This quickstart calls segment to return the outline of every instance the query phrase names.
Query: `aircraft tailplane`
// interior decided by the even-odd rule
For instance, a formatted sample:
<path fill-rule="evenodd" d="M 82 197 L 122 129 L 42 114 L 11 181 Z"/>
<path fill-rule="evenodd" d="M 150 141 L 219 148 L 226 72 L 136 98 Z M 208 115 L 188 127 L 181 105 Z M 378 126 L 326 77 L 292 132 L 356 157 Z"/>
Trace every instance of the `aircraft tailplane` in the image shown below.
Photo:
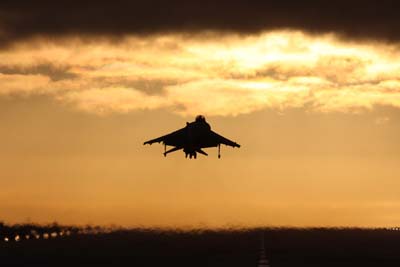
<path fill-rule="evenodd" d="M 195 151 L 206 156 L 208 156 L 208 154 L 204 151 L 202 149 L 198 149 Z"/>
<path fill-rule="evenodd" d="M 182 147 L 175 147 L 171 149 L 167 151 L 166 151 L 163 153 L 165 157 L 167 154 L 168 154 L 176 151 L 182 149 Z"/>

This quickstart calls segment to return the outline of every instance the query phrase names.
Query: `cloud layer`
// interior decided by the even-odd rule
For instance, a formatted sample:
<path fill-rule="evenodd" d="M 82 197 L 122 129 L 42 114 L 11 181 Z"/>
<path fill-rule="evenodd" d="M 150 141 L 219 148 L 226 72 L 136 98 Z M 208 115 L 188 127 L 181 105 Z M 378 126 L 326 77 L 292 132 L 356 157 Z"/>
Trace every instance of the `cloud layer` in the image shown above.
<path fill-rule="evenodd" d="M 129 112 L 142 109 L 165 109 L 182 114 L 191 115 L 201 113 L 208 115 L 235 115 L 248 113 L 267 108 L 279 110 L 296 107 L 303 107 L 311 111 L 328 112 L 358 112 L 372 108 L 377 105 L 400 107 L 400 53 L 395 45 L 341 41 L 333 34 L 315 36 L 297 31 L 277 31 L 248 35 L 210 33 L 192 34 L 168 34 L 153 36 L 128 36 L 115 43 L 107 39 L 99 39 L 89 42 L 75 37 L 52 40 L 39 38 L 17 43 L 7 49 L 0 51 L 0 95 L 21 95 L 42 94 L 51 95 L 63 103 L 72 104 L 82 110 L 102 114 L 110 112 Z"/>
<path fill-rule="evenodd" d="M 174 33 L 209 31 L 218 31 L 236 33 L 258 33 L 264 31 L 288 29 L 297 30 L 314 33 L 335 33 L 347 38 L 378 39 L 396 42 L 400 40 L 398 12 L 400 4 L 396 1 L 390 0 L 355 0 L 319 1 L 315 0 L 299 1 L 284 0 L 276 1 L 212 1 L 208 0 L 202 1 L 177 0 L 163 1 L 130 1 L 126 0 L 104 1 L 90 1 L 78 2 L 62 0 L 58 1 L 41 0 L 22 4 L 15 1 L 1 1 L 0 6 L 0 35 L 3 44 L 36 36 L 44 36 L 57 37 L 69 35 L 96 36 L 120 36 L 134 34 Z"/>

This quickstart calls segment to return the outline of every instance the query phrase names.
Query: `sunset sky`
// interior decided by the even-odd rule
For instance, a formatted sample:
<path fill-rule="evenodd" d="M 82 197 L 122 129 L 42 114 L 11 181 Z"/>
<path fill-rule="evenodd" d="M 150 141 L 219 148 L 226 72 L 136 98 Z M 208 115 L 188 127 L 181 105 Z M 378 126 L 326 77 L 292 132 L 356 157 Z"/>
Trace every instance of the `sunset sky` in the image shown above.
<path fill-rule="evenodd" d="M 253 3 L 173 0 L 160 3 L 152 1 L 88 1 L 84 4 L 66 1 L 31 1 L 23 5 L 5 1 L 0 7 L 0 220 L 12 223 L 24 222 L 142 226 L 180 227 L 283 226 L 342 226 L 383 227 L 400 225 L 400 25 L 394 1 L 306 1 L 292 5 L 289 1 L 262 1 Z M 183 151 L 163 157 L 161 145 L 143 146 L 144 141 L 183 127 L 198 114 L 204 114 L 213 130 L 242 145 L 238 150 L 222 146 L 222 159 L 217 159 L 217 149 L 208 149 L 209 157 L 200 155 L 197 160 L 185 159 Z"/>

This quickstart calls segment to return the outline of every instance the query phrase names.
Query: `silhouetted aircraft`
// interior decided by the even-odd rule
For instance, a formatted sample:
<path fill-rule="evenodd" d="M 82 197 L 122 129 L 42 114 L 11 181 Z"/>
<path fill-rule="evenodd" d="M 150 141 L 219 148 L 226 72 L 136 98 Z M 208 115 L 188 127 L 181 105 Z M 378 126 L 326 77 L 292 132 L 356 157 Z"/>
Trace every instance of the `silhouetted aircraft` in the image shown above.
<path fill-rule="evenodd" d="M 158 143 L 162 142 L 164 145 L 164 156 L 170 153 L 183 149 L 186 159 L 189 155 L 189 158 L 196 158 L 198 153 L 208 156 L 208 154 L 201 149 L 203 148 L 214 147 L 218 147 L 218 158 L 220 158 L 220 145 L 223 144 L 229 146 L 236 147 L 240 147 L 240 145 L 212 131 L 210 125 L 206 121 L 204 116 L 200 115 L 196 117 L 194 122 L 189 123 L 183 128 L 166 135 L 144 142 L 144 145 L 149 144 Z M 166 148 L 168 146 L 173 146 L 173 148 L 167 151 Z"/>

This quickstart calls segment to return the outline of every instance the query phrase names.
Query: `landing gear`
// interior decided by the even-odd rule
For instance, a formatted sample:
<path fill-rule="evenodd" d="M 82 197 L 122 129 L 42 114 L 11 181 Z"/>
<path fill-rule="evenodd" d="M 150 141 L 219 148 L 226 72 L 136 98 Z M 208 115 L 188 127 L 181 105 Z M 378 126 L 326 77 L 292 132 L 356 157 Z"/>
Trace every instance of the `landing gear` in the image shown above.
<path fill-rule="evenodd" d="M 197 157 L 197 153 L 195 152 L 190 152 L 189 154 L 189 158 L 192 159 L 192 158 L 196 159 Z"/>
<path fill-rule="evenodd" d="M 222 145 L 218 144 L 218 156 L 219 160 L 221 157 L 220 150 L 220 146 Z"/>

